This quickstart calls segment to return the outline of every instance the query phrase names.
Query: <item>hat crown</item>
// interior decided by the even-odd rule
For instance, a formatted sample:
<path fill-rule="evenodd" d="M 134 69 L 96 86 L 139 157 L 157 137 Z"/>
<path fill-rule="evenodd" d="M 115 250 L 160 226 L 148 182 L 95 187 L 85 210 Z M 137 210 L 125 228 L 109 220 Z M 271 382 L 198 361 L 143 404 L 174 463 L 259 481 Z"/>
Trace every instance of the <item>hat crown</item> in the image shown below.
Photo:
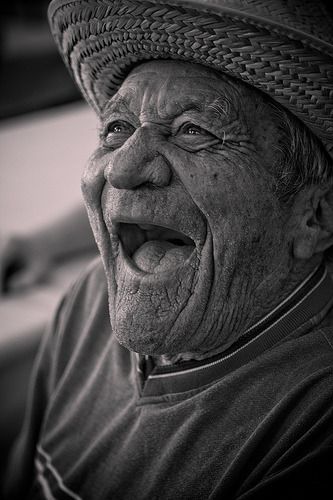
<path fill-rule="evenodd" d="M 310 0 L 189 0 L 188 4 L 196 5 L 210 10 L 216 8 L 219 10 L 224 9 L 228 9 L 238 12 L 259 22 L 263 22 L 275 23 L 281 27 L 289 28 L 303 33 L 307 36 L 311 36 L 333 45 L 333 15 L 332 8 L 327 7 L 329 2 Z M 187 3 L 180 0 L 174 3 L 182 4 Z"/>

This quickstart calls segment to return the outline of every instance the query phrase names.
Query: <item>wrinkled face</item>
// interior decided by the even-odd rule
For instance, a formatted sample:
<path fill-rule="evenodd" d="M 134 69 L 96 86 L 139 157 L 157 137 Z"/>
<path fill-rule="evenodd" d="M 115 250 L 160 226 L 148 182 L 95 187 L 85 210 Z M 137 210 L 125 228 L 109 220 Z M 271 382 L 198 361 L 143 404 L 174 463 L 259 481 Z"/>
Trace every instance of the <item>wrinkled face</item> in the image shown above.
<path fill-rule="evenodd" d="M 139 66 L 128 76 L 115 96 L 108 102 L 102 117 L 100 145 L 84 173 L 82 185 L 89 216 L 102 257 L 107 277 L 112 328 L 121 344 L 132 350 L 147 354 L 172 354 L 184 352 L 206 352 L 232 343 L 261 313 L 267 305 L 273 275 L 283 280 L 290 258 L 285 227 L 286 219 L 273 192 L 273 178 L 269 172 L 276 150 L 277 131 L 262 99 L 246 87 L 202 67 L 181 62 L 153 61 Z"/>

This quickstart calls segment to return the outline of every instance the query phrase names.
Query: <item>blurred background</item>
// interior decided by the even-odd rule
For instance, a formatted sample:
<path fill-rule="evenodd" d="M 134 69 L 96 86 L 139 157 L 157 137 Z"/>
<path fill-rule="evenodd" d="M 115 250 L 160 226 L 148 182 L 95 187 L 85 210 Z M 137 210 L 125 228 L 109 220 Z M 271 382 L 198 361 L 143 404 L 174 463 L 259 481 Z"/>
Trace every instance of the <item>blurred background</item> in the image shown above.
<path fill-rule="evenodd" d="M 1 14 L 0 49 L 1 72 L 2 76 L 0 84 L 0 119 L 6 118 L 34 111 L 80 100 L 80 96 L 74 84 L 67 74 L 61 58 L 57 52 L 50 32 L 46 17 L 47 8 L 49 2 L 44 0 L 30 0 L 26 2 L 22 0 L 11 0 L 6 6 L 4 1 L 0 9 Z"/>
<path fill-rule="evenodd" d="M 57 51 L 48 27 L 46 15 L 48 0 L 12 0 L 0 8 L 0 252 L 1 283 L 0 312 L 0 473 L 3 469 L 8 452 L 21 424 L 29 377 L 35 354 L 41 337 L 62 293 L 77 276 L 85 263 L 95 255 L 90 240 L 81 246 L 73 245 L 74 233 L 79 225 L 74 222 L 79 217 L 82 231 L 89 231 L 83 220 L 85 216 L 81 205 L 80 176 L 86 162 L 95 147 L 97 136 L 97 120 L 93 113 L 81 99 L 79 93 L 67 72 Z M 16 287 L 12 285 L 26 264 L 24 258 L 32 248 L 30 244 L 34 239 L 42 243 L 44 254 L 51 249 L 43 246 L 43 237 L 55 253 L 49 260 L 40 254 L 30 261 L 44 266 L 45 270 L 29 280 L 17 280 Z M 66 248 L 68 240 L 68 256 L 57 247 Z M 63 220 L 68 224 L 62 231 Z"/>

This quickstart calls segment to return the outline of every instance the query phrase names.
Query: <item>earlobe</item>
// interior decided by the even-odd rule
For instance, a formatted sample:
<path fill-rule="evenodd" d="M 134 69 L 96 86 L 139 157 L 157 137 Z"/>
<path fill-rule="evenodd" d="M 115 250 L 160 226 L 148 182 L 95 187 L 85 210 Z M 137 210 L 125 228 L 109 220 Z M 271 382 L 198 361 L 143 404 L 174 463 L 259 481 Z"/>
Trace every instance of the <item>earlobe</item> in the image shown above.
<path fill-rule="evenodd" d="M 307 192 L 303 192 L 300 198 L 302 209 L 298 211 L 298 227 L 294 236 L 293 247 L 294 258 L 306 260 L 310 258 L 314 255 L 323 252 L 333 245 L 333 190 L 328 191 L 318 187 L 312 186 Z"/>

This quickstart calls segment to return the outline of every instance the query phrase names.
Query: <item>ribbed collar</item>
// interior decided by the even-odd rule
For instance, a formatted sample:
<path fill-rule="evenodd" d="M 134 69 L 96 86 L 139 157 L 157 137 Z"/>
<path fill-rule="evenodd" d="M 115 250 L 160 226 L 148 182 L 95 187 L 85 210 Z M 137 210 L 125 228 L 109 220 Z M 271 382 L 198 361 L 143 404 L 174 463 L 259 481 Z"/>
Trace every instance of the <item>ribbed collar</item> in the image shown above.
<path fill-rule="evenodd" d="M 301 326 L 306 324 L 309 320 L 319 313 L 333 301 L 333 283 L 324 264 L 316 269 L 284 300 L 276 307 L 255 324 L 245 331 L 241 338 L 227 350 L 213 357 L 200 361 L 188 361 L 173 365 L 153 367 L 150 359 L 136 355 L 135 362 L 139 379 L 140 392 L 142 397 L 151 397 L 188 391 L 213 382 L 254 359 Z M 147 364 L 152 366 L 151 372 L 148 368 L 149 374 L 146 379 L 143 373 L 147 373 Z"/>

